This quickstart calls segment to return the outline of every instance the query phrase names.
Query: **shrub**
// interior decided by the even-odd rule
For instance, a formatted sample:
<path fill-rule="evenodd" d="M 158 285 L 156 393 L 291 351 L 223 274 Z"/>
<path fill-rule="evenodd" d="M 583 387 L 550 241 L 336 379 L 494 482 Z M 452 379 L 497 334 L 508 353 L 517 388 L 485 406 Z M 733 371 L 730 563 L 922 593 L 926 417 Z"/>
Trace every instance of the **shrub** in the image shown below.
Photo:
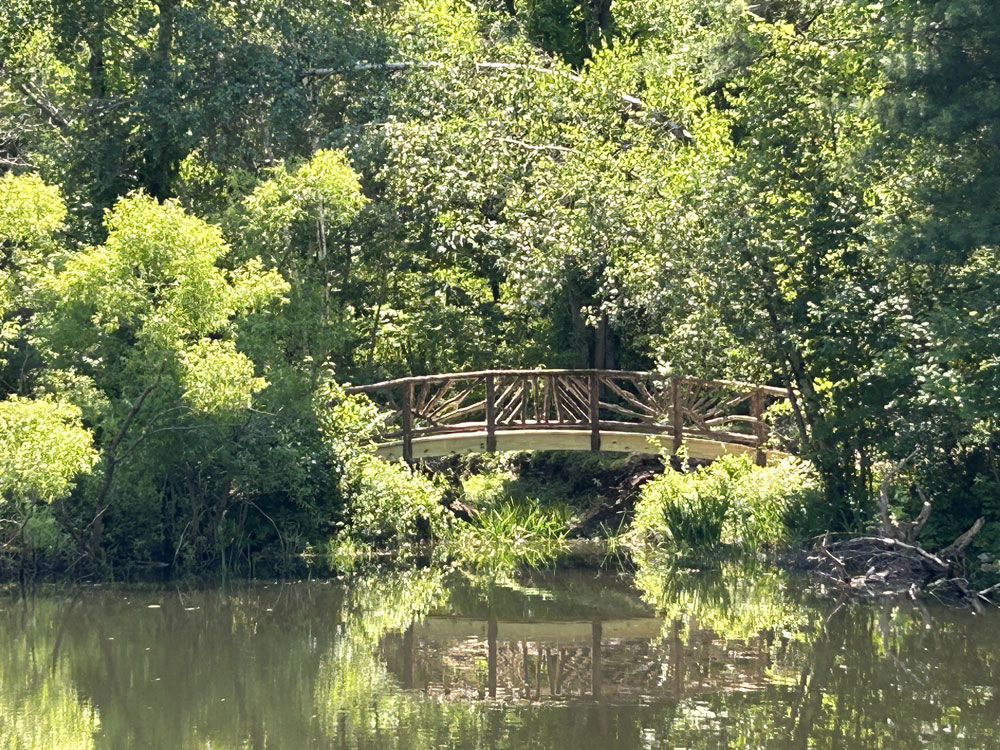
<path fill-rule="evenodd" d="M 453 520 L 442 503 L 443 489 L 405 465 L 387 462 L 375 456 L 372 435 L 380 417 L 376 408 L 364 396 L 347 396 L 332 379 L 328 379 L 316 394 L 316 412 L 337 480 L 343 504 L 342 521 L 331 542 L 332 561 L 339 567 L 345 567 L 350 558 L 390 549 L 404 555 L 412 550 L 417 542 L 446 539 Z"/>
<path fill-rule="evenodd" d="M 508 485 L 514 480 L 514 475 L 510 473 L 501 471 L 491 471 L 487 473 L 474 474 L 461 480 L 462 492 L 464 500 L 475 507 L 485 507 L 501 501 L 508 496 Z"/>
<path fill-rule="evenodd" d="M 707 470 L 697 470 L 690 474 L 668 471 L 643 486 L 633 525 L 633 530 L 647 542 L 671 541 L 678 548 L 704 549 L 716 546 L 721 542 L 723 527 L 730 503 L 726 485 L 717 481 L 718 475 Z"/>
<path fill-rule="evenodd" d="M 787 459 L 766 467 L 756 467 L 749 456 L 724 456 L 709 466 L 688 473 L 667 471 L 644 486 L 629 536 L 633 544 L 658 546 L 669 545 L 680 551 L 709 550 L 726 543 L 748 550 L 772 548 L 787 540 L 790 520 L 794 520 L 818 492 L 818 483 L 805 465 L 794 459 Z"/>
<path fill-rule="evenodd" d="M 385 461 L 373 456 L 362 456 L 351 461 L 345 468 L 341 481 L 341 487 L 344 497 L 345 532 L 356 540 L 381 548 L 391 548 L 401 551 L 416 542 L 444 538 L 449 526 L 449 517 L 441 502 L 442 491 L 433 482 L 404 465 Z"/>

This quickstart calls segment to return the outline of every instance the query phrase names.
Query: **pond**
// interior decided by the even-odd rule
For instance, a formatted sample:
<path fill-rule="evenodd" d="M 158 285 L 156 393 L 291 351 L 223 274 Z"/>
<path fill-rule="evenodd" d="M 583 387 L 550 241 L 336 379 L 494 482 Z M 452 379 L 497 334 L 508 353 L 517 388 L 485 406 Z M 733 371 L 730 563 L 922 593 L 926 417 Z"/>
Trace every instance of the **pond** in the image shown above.
<path fill-rule="evenodd" d="M 343 748 L 708 748 L 997 748 L 1000 740 L 1000 618 L 922 602 L 857 603 L 817 594 L 774 570 L 726 566 L 707 574 L 646 568 L 635 574 L 586 571 L 539 573 L 507 583 L 427 569 L 367 576 L 348 584 L 333 582 L 256 583 L 209 589 L 95 586 L 37 591 L 33 597 L 0 596 L 0 748 L 280 749 Z"/>

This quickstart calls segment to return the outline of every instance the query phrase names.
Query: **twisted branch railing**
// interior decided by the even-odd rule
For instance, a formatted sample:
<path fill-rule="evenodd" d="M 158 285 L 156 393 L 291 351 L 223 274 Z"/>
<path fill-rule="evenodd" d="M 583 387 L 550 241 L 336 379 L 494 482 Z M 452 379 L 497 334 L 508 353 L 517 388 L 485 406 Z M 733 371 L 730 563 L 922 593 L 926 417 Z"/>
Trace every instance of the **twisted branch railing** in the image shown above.
<path fill-rule="evenodd" d="M 600 451 L 602 431 L 633 432 L 672 436 L 675 451 L 686 437 L 700 437 L 753 447 L 759 464 L 765 461 L 764 447 L 769 430 L 762 416 L 770 403 L 788 396 L 785 389 L 730 381 L 669 377 L 657 373 L 602 370 L 490 370 L 403 378 L 344 389 L 348 393 L 365 393 L 386 410 L 385 428 L 376 438 L 381 442 L 401 441 L 404 460 L 412 461 L 412 440 L 423 436 L 486 431 L 486 450 L 496 451 L 496 432 L 529 429 L 567 429 L 591 432 L 591 450 Z"/>

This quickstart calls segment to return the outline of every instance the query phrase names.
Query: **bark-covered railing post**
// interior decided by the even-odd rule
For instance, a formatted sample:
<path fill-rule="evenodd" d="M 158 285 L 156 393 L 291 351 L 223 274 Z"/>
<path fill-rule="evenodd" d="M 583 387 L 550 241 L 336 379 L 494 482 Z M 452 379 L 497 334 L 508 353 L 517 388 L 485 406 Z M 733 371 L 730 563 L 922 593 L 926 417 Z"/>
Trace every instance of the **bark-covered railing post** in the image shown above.
<path fill-rule="evenodd" d="M 676 454 L 679 450 L 683 442 L 683 415 L 680 397 L 680 385 L 677 378 L 673 377 L 670 381 L 671 393 L 671 422 L 673 438 L 673 453 Z"/>
<path fill-rule="evenodd" d="M 494 374 L 491 372 L 486 374 L 485 379 L 485 410 L 487 437 L 486 440 L 486 450 L 489 452 L 496 452 L 496 424 L 495 381 Z"/>
<path fill-rule="evenodd" d="M 413 463 L 412 446 L 413 420 L 413 407 L 414 385 L 412 381 L 404 383 L 401 408 L 402 430 L 402 454 L 405 462 Z"/>
<path fill-rule="evenodd" d="M 764 448 L 764 444 L 767 438 L 767 427 L 763 420 L 764 404 L 764 399 L 765 395 L 761 388 L 755 389 L 751 398 L 751 417 L 755 420 L 753 423 L 753 428 L 756 441 L 755 462 L 757 466 L 765 466 L 767 462 L 767 457 Z"/>
<path fill-rule="evenodd" d="M 595 452 L 599 452 L 601 447 L 600 432 L 600 418 L 599 414 L 600 406 L 600 380 L 599 376 L 596 372 L 591 374 L 589 378 L 590 402 L 591 451 Z"/>

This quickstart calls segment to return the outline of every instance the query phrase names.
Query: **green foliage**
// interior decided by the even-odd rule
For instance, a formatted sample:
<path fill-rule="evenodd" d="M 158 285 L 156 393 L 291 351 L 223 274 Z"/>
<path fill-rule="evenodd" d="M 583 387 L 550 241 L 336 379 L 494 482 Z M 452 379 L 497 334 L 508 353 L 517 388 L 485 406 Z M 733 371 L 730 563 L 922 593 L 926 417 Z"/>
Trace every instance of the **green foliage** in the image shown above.
<path fill-rule="evenodd" d="M 451 528 L 452 519 L 442 503 L 443 490 L 407 465 L 382 460 L 374 455 L 371 433 L 380 415 L 364 396 L 345 396 L 340 386 L 328 378 L 317 393 L 316 408 L 324 443 L 329 452 L 343 502 L 341 527 L 331 539 L 331 560 L 342 567 L 353 557 L 391 552 L 402 557 L 426 547 L 427 542 L 444 540 Z"/>
<path fill-rule="evenodd" d="M 66 209 L 59 189 L 44 182 L 37 174 L 27 174 L 18 176 L 10 172 L 0 176 L 0 242 L 16 246 L 36 247 L 48 243 L 53 235 L 62 228 L 66 217 Z M 14 261 L 13 266 L 22 265 Z"/>
<path fill-rule="evenodd" d="M 267 381 L 254 375 L 254 364 L 245 356 L 239 353 L 232 342 L 204 339 L 181 354 L 183 398 L 194 410 L 202 413 L 220 415 L 240 413 L 249 408 L 255 394 L 267 386 Z"/>
<path fill-rule="evenodd" d="M 721 543 L 723 528 L 732 499 L 732 489 L 727 476 L 707 469 L 699 469 L 689 474 L 669 470 L 644 486 L 631 529 L 645 541 L 668 541 L 680 549 L 710 550 Z"/>
<path fill-rule="evenodd" d="M 0 501 L 23 507 L 35 502 L 51 503 L 68 495 L 78 477 L 91 469 L 97 460 L 92 434 L 81 425 L 79 408 L 47 399 L 30 399 L 11 396 L 0 403 Z"/>
<path fill-rule="evenodd" d="M 462 479 L 461 484 L 463 499 L 478 508 L 485 508 L 499 503 L 505 498 L 509 496 L 508 484 L 515 476 L 509 472 L 496 470 L 472 474 Z"/>
<path fill-rule="evenodd" d="M 474 517 L 470 526 L 459 529 L 453 548 L 458 560 L 474 568 L 497 574 L 513 572 L 522 567 L 540 567 L 554 562 L 567 548 L 566 539 L 568 516 L 564 508 L 544 506 L 531 499 L 493 501 Z"/>
<path fill-rule="evenodd" d="M 24 383 L 21 375 L 28 355 L 24 350 L 24 337 L 30 330 L 28 326 L 36 292 L 59 253 L 54 237 L 64 224 L 66 211 L 59 189 L 45 184 L 36 174 L 17 175 L 8 173 L 0 176 L 0 393 L 22 391 Z"/>
<path fill-rule="evenodd" d="M 276 256 L 290 252 L 295 231 L 315 232 L 320 246 L 313 249 L 320 256 L 328 250 L 323 246 L 327 224 L 333 227 L 348 222 L 364 203 L 357 177 L 342 152 L 331 150 L 319 150 L 307 161 L 290 172 L 284 165 L 273 168 L 271 177 L 259 185 L 243 202 L 247 217 L 254 231 L 259 232 L 258 240 Z"/>
<path fill-rule="evenodd" d="M 71 333 L 98 344 L 122 329 L 130 330 L 147 353 L 175 350 L 189 342 L 193 345 L 203 337 L 228 331 L 235 316 L 253 311 L 279 297 L 288 287 L 276 272 L 263 270 L 259 261 L 253 259 L 240 268 L 228 271 L 218 264 L 229 251 L 218 228 L 187 214 L 175 201 L 162 203 L 141 194 L 120 201 L 106 219 L 108 238 L 105 244 L 74 256 L 52 284 L 51 291 L 69 310 L 59 310 L 59 321 L 66 319 L 77 325 Z"/>
<path fill-rule="evenodd" d="M 756 467 L 748 457 L 720 460 L 733 486 L 734 501 L 728 515 L 724 535 L 746 548 L 756 550 L 767 550 L 814 535 L 831 527 L 832 520 L 828 515 L 824 516 L 822 505 L 824 498 L 821 485 L 815 470 L 811 465 L 793 457 L 786 458 L 770 463 L 765 467 Z"/>
<path fill-rule="evenodd" d="M 725 456 L 706 467 L 698 468 L 688 473 L 668 470 L 643 487 L 629 536 L 634 545 L 672 548 L 679 552 L 709 552 L 724 543 L 752 551 L 773 549 L 785 542 L 805 523 L 806 510 L 813 510 L 819 490 L 815 476 L 799 461 L 789 458 L 765 467 L 757 467 L 749 456 Z"/>
<path fill-rule="evenodd" d="M 390 550 L 395 554 L 404 555 L 418 543 L 442 538 L 449 526 L 449 517 L 441 502 L 441 491 L 434 483 L 402 464 L 390 463 L 374 457 L 363 457 L 345 465 L 341 485 L 344 501 L 344 514 L 347 527 L 346 533 L 382 552 Z"/>

